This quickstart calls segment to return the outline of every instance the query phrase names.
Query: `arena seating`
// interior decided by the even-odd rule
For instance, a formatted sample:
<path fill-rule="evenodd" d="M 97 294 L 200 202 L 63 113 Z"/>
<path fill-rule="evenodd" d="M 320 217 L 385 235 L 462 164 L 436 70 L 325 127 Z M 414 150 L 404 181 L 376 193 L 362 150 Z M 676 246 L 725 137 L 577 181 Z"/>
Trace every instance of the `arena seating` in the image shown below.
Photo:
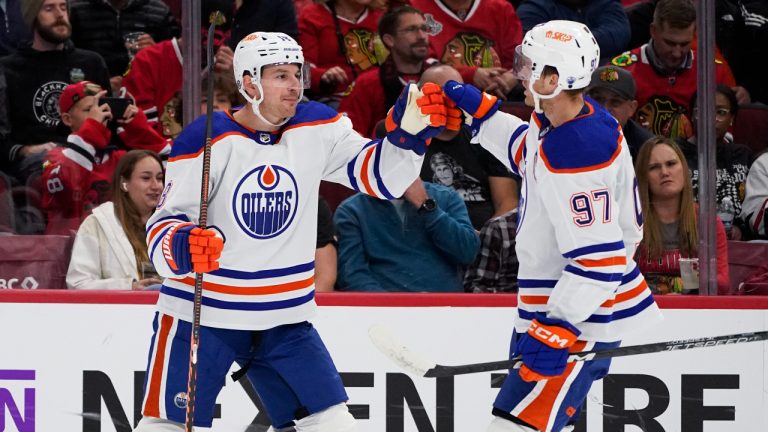
<path fill-rule="evenodd" d="M 0 289 L 7 288 L 36 289 L 66 289 L 65 281 L 74 237 L 70 236 L 50 235 L 5 235 L 0 238 Z"/>

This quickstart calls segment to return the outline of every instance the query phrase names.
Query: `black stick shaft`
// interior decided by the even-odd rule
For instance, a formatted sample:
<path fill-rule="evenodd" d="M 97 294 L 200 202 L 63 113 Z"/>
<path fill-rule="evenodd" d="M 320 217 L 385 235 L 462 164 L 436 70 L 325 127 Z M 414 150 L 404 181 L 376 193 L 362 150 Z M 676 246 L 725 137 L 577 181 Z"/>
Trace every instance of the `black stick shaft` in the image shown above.
<path fill-rule="evenodd" d="M 620 347 L 604 350 L 579 352 L 570 354 L 568 358 L 568 362 L 579 361 L 584 361 L 669 351 L 678 351 L 691 349 L 760 341 L 768 339 L 768 331 L 736 334 L 675 341 L 670 341 L 639 345 Z M 519 366 L 522 362 L 521 357 L 517 356 L 511 359 L 499 361 L 452 366 L 437 365 L 425 373 L 424 377 L 441 377 L 511 369 Z"/>
<path fill-rule="evenodd" d="M 209 193 L 210 160 L 213 114 L 214 54 L 214 35 L 217 18 L 214 18 L 209 26 L 207 45 L 207 100 L 205 144 L 203 154 L 203 165 L 202 172 L 199 226 L 203 228 L 207 227 L 207 217 Z M 193 306 L 193 318 L 190 348 L 189 369 L 185 431 L 189 432 L 193 431 L 195 409 L 197 373 L 197 354 L 199 346 L 201 308 L 203 284 L 203 273 L 196 273 Z"/>

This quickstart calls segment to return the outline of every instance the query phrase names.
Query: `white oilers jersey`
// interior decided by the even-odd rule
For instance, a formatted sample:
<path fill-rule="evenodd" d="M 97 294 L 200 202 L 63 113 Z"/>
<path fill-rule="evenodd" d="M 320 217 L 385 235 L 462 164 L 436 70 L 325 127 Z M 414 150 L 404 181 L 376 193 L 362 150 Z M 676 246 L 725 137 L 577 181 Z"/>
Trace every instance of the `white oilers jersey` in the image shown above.
<path fill-rule="evenodd" d="M 210 165 L 208 226 L 220 232 L 225 240 L 219 269 L 204 275 L 201 322 L 205 326 L 234 329 L 258 330 L 307 320 L 315 311 L 314 290 L 314 259 L 318 212 L 318 190 L 321 180 L 332 181 L 383 199 L 398 198 L 417 176 L 421 166 L 421 157 L 411 151 L 398 148 L 387 141 L 367 140 L 353 130 L 350 121 L 324 105 L 311 102 L 299 105 L 295 116 L 275 134 L 250 130 L 237 123 L 230 113 L 214 113 Z M 188 321 L 192 321 L 194 282 L 195 274 L 175 275 L 163 255 L 163 239 L 168 230 L 180 223 L 198 223 L 206 120 L 203 116 L 186 128 L 174 143 L 166 174 L 166 186 L 157 208 L 147 225 L 147 241 L 151 258 L 160 275 L 165 278 L 158 301 L 159 311 Z"/>
<path fill-rule="evenodd" d="M 584 110 L 574 119 L 553 129 L 545 116 L 533 113 L 529 123 L 500 111 L 483 123 L 473 142 L 479 142 L 522 178 L 516 251 L 519 260 L 517 332 L 525 332 L 535 313 L 545 313 L 550 317 L 565 320 L 579 328 L 583 340 L 605 342 L 621 340 L 627 332 L 659 320 L 661 315 L 649 289 L 633 258 L 637 246 L 642 238 L 642 216 L 632 160 L 620 127 L 614 118 L 588 98 Z"/>

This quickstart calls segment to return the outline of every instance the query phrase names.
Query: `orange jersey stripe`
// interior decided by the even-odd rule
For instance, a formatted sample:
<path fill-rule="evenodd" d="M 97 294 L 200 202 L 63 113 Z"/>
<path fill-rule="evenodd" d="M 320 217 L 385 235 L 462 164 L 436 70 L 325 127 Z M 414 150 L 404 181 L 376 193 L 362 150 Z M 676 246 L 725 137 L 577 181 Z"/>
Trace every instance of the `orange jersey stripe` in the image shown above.
<path fill-rule="evenodd" d="M 473 117 L 478 118 L 485 116 L 492 107 L 493 107 L 497 100 L 496 96 L 491 96 L 485 93 L 481 97 L 481 102 L 476 111 L 473 115 Z"/>
<path fill-rule="evenodd" d="M 589 259 L 576 260 L 577 263 L 585 267 L 597 267 L 610 266 L 621 265 L 626 266 L 626 256 L 617 256 L 615 257 L 611 257 L 600 259 L 593 260 Z"/>
<path fill-rule="evenodd" d="M 169 225 L 175 222 L 179 222 L 180 221 L 171 220 L 169 221 L 163 222 L 154 228 L 150 233 L 149 238 L 147 243 L 149 244 L 153 241 L 155 236 L 163 229 Z"/>
<path fill-rule="evenodd" d="M 203 288 L 208 291 L 224 294 L 243 295 L 266 295 L 283 293 L 306 288 L 312 286 L 314 282 L 314 276 L 306 279 L 282 284 L 270 285 L 254 287 L 242 286 L 235 286 L 206 282 L 203 283 Z M 182 283 L 189 286 L 194 286 L 196 280 L 190 276 L 182 279 L 173 278 L 171 280 Z"/>
<path fill-rule="evenodd" d="M 564 373 L 560 376 L 548 379 L 540 393 L 517 417 L 540 430 L 545 430 L 553 409 L 558 408 L 553 406 L 564 385 L 566 380 L 576 366 L 576 362 L 570 362 L 567 365 Z M 582 351 L 586 345 L 586 341 L 577 341 L 569 350 L 569 352 L 575 352 Z"/>
<path fill-rule="evenodd" d="M 360 177 L 368 195 L 377 196 L 374 192 L 370 184 L 368 173 L 368 169 L 369 163 L 374 151 L 375 151 L 376 145 L 372 145 L 365 155 L 363 163 L 361 169 Z"/>
<path fill-rule="evenodd" d="M 295 129 L 300 127 L 317 125 L 331 123 L 336 121 L 341 118 L 341 114 L 338 114 L 332 118 L 328 119 L 323 119 L 312 121 L 302 123 L 298 123 L 287 127 L 281 131 L 284 133 L 290 130 Z"/>
<path fill-rule="evenodd" d="M 545 296 L 520 296 L 520 300 L 524 303 L 529 304 L 536 304 L 540 305 L 543 304 L 547 304 L 549 296 L 543 295 Z"/>
<path fill-rule="evenodd" d="M 640 284 L 634 288 L 630 290 L 617 295 L 613 300 L 609 300 L 600 305 L 602 307 L 610 307 L 617 303 L 623 302 L 629 300 L 638 296 L 644 292 L 648 288 L 645 280 L 642 280 Z"/>
<path fill-rule="evenodd" d="M 516 153 L 514 157 L 514 163 L 518 166 L 518 170 L 523 157 L 523 151 L 526 144 L 527 134 L 528 132 L 526 131 L 523 136 L 520 144 Z"/>
<path fill-rule="evenodd" d="M 160 417 L 160 410 L 159 406 L 161 386 L 165 360 L 165 353 L 173 320 L 172 316 L 166 315 L 162 315 L 155 350 L 155 357 L 148 385 L 147 397 L 144 409 L 143 415 L 151 417 Z"/>
<path fill-rule="evenodd" d="M 193 159 L 203 154 L 204 148 L 202 148 L 195 153 L 187 154 L 171 157 L 168 160 L 168 162 L 173 162 L 181 160 L 189 159 Z M 224 139 L 230 136 L 239 136 L 249 138 L 244 134 L 240 132 L 228 132 L 218 136 L 211 141 L 211 146 L 223 139 Z"/>

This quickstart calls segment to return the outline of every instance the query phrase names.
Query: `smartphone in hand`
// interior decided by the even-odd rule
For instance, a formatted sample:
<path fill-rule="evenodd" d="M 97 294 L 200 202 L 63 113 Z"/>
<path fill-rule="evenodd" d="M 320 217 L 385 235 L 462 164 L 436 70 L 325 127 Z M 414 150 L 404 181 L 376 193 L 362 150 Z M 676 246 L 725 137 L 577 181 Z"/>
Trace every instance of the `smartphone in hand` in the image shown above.
<path fill-rule="evenodd" d="M 110 108 L 114 120 L 115 119 L 121 119 L 124 115 L 126 108 L 132 103 L 131 99 L 127 98 L 104 97 L 98 100 L 98 105 L 100 106 L 106 103 Z"/>

